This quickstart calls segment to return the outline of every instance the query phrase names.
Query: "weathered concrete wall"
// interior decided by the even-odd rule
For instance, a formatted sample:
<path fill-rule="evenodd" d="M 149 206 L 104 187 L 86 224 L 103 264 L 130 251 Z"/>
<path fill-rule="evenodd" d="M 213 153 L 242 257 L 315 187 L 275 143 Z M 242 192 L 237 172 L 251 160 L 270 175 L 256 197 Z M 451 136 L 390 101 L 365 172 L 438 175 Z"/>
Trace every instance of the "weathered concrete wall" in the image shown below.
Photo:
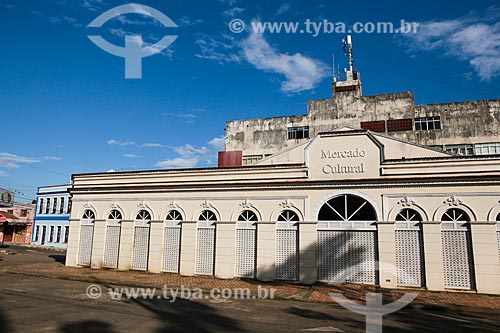
<path fill-rule="evenodd" d="M 287 140 L 287 128 L 297 126 L 309 126 L 310 138 L 321 132 L 330 131 L 337 127 L 346 125 L 360 128 L 360 122 L 368 121 L 398 119 L 434 116 L 441 116 L 442 130 L 389 132 L 392 136 L 426 145 L 467 144 L 494 142 L 500 142 L 500 99 L 423 105 L 415 105 L 413 92 L 404 92 L 367 96 L 359 96 L 350 93 L 337 93 L 334 98 L 308 101 L 308 115 L 287 116 L 283 117 L 230 121 L 226 122 L 226 135 L 225 140 L 226 150 L 242 150 L 244 155 L 261 155 L 274 153 L 282 149 L 296 145 L 304 140 Z"/>

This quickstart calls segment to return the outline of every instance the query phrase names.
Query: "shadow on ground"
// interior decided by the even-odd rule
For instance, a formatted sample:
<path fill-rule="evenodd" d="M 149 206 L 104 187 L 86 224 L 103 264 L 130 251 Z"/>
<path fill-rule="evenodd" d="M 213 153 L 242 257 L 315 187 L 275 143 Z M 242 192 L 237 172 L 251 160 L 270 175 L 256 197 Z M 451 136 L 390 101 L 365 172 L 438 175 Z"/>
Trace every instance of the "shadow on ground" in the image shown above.
<path fill-rule="evenodd" d="M 160 333 L 183 332 L 211 333 L 226 332 L 241 332 L 242 330 L 237 321 L 220 313 L 220 310 L 200 302 L 187 299 L 177 299 L 173 302 L 159 294 L 158 298 L 146 299 L 140 297 L 128 299 L 115 300 L 115 302 L 122 302 L 136 305 L 154 315 L 158 327 L 154 332 Z M 97 332 L 110 333 L 115 332 L 112 324 L 102 321 L 82 321 L 80 322 L 72 322 L 63 324 L 59 329 L 59 333 L 78 333 Z M 100 285 L 103 290 L 110 290 L 116 287 L 104 283 L 98 279 L 94 279 L 94 283 Z M 140 325 L 140 323 L 132 323 L 135 325 Z"/>
<path fill-rule="evenodd" d="M 5 333 L 9 333 L 13 332 L 13 328 L 12 328 L 9 320 L 5 314 L 1 306 L 1 305 L 4 301 L 3 298 L 0 298 L 0 332 Z"/>
<path fill-rule="evenodd" d="M 66 260 L 66 256 L 65 254 L 63 255 L 49 255 L 49 258 L 55 259 L 53 260 L 64 265 Z"/>
<path fill-rule="evenodd" d="M 88 320 L 86 321 L 74 322 L 65 324 L 60 328 L 59 332 L 64 333 L 113 333 L 112 326 L 111 324 L 105 322 L 92 320 Z"/>

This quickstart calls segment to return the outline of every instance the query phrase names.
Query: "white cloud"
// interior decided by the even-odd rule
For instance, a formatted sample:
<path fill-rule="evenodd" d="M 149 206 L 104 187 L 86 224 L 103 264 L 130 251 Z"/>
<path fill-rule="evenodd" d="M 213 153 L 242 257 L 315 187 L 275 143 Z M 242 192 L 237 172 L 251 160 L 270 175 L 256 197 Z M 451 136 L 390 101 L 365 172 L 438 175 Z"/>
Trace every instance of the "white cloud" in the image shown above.
<path fill-rule="evenodd" d="M 281 74 L 285 76 L 286 80 L 282 82 L 281 91 L 288 93 L 296 93 L 315 88 L 324 78 L 328 76 L 328 68 L 323 62 L 305 56 L 299 53 L 291 55 L 282 53 L 270 46 L 262 34 L 254 33 L 250 33 L 249 37 L 241 43 L 241 45 L 245 59 L 258 69 L 269 72 Z"/>
<path fill-rule="evenodd" d="M 123 156 L 127 158 L 135 158 L 138 156 L 134 154 L 124 154 Z"/>
<path fill-rule="evenodd" d="M 198 118 L 198 116 L 194 114 L 190 113 L 174 113 L 166 112 L 161 114 L 164 116 L 169 117 L 174 117 L 183 119 L 192 120 Z"/>
<path fill-rule="evenodd" d="M 168 146 L 158 143 L 145 143 L 141 145 L 141 147 L 152 148 L 163 148 L 168 147 Z"/>
<path fill-rule="evenodd" d="M 238 41 L 232 36 L 224 34 L 216 38 L 206 35 L 201 36 L 195 43 L 199 46 L 201 52 L 195 55 L 195 57 L 216 61 L 220 64 L 239 63 L 243 60 L 245 60 L 260 70 L 268 72 L 281 74 L 285 76 L 285 80 L 281 83 L 281 90 L 286 93 L 296 93 L 315 88 L 324 78 L 329 76 L 329 67 L 321 61 L 305 56 L 300 53 L 296 53 L 292 55 L 281 53 L 270 45 L 265 39 L 263 34 L 254 33 L 250 33 L 247 38 L 242 41 Z"/>
<path fill-rule="evenodd" d="M 195 167 L 199 160 L 195 158 L 188 159 L 182 158 L 173 158 L 175 159 L 161 161 L 155 164 L 156 167 L 169 169 L 167 168 L 190 168 Z"/>
<path fill-rule="evenodd" d="M 14 169 L 19 168 L 19 164 L 24 163 L 31 164 L 40 162 L 40 160 L 32 158 L 24 157 L 13 154 L 7 153 L 0 153 L 0 167 L 9 168 Z"/>
<path fill-rule="evenodd" d="M 15 6 L 10 4 L 0 3 L 0 7 L 6 8 L 7 9 L 11 9 L 15 8 Z"/>
<path fill-rule="evenodd" d="M 287 12 L 291 9 L 291 7 L 289 3 L 284 3 L 280 5 L 276 11 L 275 15 L 278 16 L 283 14 Z"/>
<path fill-rule="evenodd" d="M 236 39 L 232 36 L 223 33 L 220 37 L 215 38 L 211 36 L 207 35 L 202 35 L 194 42 L 200 47 L 200 52 L 194 55 L 198 58 L 212 60 L 218 62 L 219 64 L 236 63 L 241 62 L 241 58 L 238 52 L 238 45 Z"/>
<path fill-rule="evenodd" d="M 233 17 L 239 14 L 240 14 L 245 11 L 245 8 L 237 7 L 232 7 L 234 8 L 230 8 L 224 11 L 224 15 L 231 17 Z"/>
<path fill-rule="evenodd" d="M 403 35 L 409 43 L 410 51 L 441 51 L 443 55 L 450 57 L 454 57 L 464 61 L 468 61 L 474 69 L 481 80 L 487 81 L 500 75 L 500 22 L 497 21 L 500 14 L 500 9 L 496 8 L 490 8 L 490 13 L 483 17 L 472 14 L 459 18 L 439 21 L 431 21 L 420 23 L 415 34 L 411 33 Z"/>
<path fill-rule="evenodd" d="M 189 144 L 184 144 L 186 145 L 175 147 L 173 147 L 173 150 L 180 155 L 184 157 L 188 157 L 202 155 L 206 154 L 209 150 L 204 146 L 198 147 L 198 148 L 193 146 Z"/>
<path fill-rule="evenodd" d="M 49 17 L 49 21 L 54 24 L 56 25 L 58 24 L 65 23 L 73 26 L 74 27 L 82 27 L 82 23 L 81 25 L 77 20 L 77 19 L 64 15 L 59 15 L 61 16 L 55 16 Z"/>
<path fill-rule="evenodd" d="M 137 144 L 133 141 L 128 140 L 122 141 L 111 139 L 107 141 L 108 146 L 109 145 L 113 145 L 126 146 L 135 145 Z"/>
<path fill-rule="evenodd" d="M 0 171 L 0 177 L 4 177 L 9 176 L 9 174 L 1 170 Z"/>
<path fill-rule="evenodd" d="M 82 7 L 86 9 L 95 12 L 104 10 L 103 9 L 103 5 L 105 5 L 105 4 L 103 0 L 84 0 L 81 5 L 82 5 Z"/>
<path fill-rule="evenodd" d="M 204 20 L 200 19 L 192 19 L 187 16 L 184 16 L 178 19 L 178 26 L 182 27 L 186 27 L 193 26 L 204 23 Z"/>
<path fill-rule="evenodd" d="M 122 141 L 111 139 L 107 141 L 108 146 L 109 145 L 122 146 L 122 147 L 131 146 L 142 148 L 164 148 L 169 147 L 169 146 L 158 143 L 149 143 L 137 144 L 135 141 L 127 140 Z"/>
<path fill-rule="evenodd" d="M 233 6 L 237 3 L 237 0 L 219 0 L 219 1 L 232 7 Z"/>
<path fill-rule="evenodd" d="M 59 157 L 53 156 L 44 156 L 43 159 L 49 161 L 58 161 L 63 160 Z"/>
<path fill-rule="evenodd" d="M 224 136 L 219 136 L 221 137 L 217 137 L 209 141 L 208 144 L 215 148 L 218 151 L 223 151 L 225 148 L 225 140 Z"/>
<path fill-rule="evenodd" d="M 190 144 L 186 144 L 182 146 L 172 147 L 170 148 L 180 156 L 178 157 L 161 161 L 154 165 L 161 168 L 190 168 L 200 166 L 214 166 L 217 160 L 217 152 L 224 149 L 224 137 L 220 136 L 212 139 L 208 141 L 207 146 L 194 146 Z"/>

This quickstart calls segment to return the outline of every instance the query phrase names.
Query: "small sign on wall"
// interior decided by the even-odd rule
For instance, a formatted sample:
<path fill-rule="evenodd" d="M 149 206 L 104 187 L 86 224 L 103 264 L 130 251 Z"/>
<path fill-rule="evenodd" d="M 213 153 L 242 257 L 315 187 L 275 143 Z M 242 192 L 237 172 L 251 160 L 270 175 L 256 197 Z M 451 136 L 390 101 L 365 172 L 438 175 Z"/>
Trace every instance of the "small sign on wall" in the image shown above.
<path fill-rule="evenodd" d="M 14 194 L 13 192 L 1 189 L 0 190 L 0 207 L 12 207 L 13 205 L 14 198 Z"/>

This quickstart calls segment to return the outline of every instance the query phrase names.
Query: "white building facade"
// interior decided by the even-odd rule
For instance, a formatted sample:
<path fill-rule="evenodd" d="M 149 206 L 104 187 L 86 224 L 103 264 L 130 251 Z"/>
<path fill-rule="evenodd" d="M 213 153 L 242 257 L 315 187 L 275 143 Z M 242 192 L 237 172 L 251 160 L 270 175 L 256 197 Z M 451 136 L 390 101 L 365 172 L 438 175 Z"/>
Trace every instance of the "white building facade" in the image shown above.
<path fill-rule="evenodd" d="M 500 155 L 459 157 L 383 135 L 366 131 L 343 128 L 332 132 L 319 134 L 312 139 L 284 150 L 247 167 L 102 173 L 73 175 L 73 207 L 70 218 L 69 240 L 66 265 L 129 270 L 178 273 L 184 275 L 213 275 L 219 278 L 246 277 L 264 281 L 295 280 L 309 284 L 319 281 L 376 284 L 386 287 L 418 287 L 430 290 L 461 290 L 500 295 Z"/>

